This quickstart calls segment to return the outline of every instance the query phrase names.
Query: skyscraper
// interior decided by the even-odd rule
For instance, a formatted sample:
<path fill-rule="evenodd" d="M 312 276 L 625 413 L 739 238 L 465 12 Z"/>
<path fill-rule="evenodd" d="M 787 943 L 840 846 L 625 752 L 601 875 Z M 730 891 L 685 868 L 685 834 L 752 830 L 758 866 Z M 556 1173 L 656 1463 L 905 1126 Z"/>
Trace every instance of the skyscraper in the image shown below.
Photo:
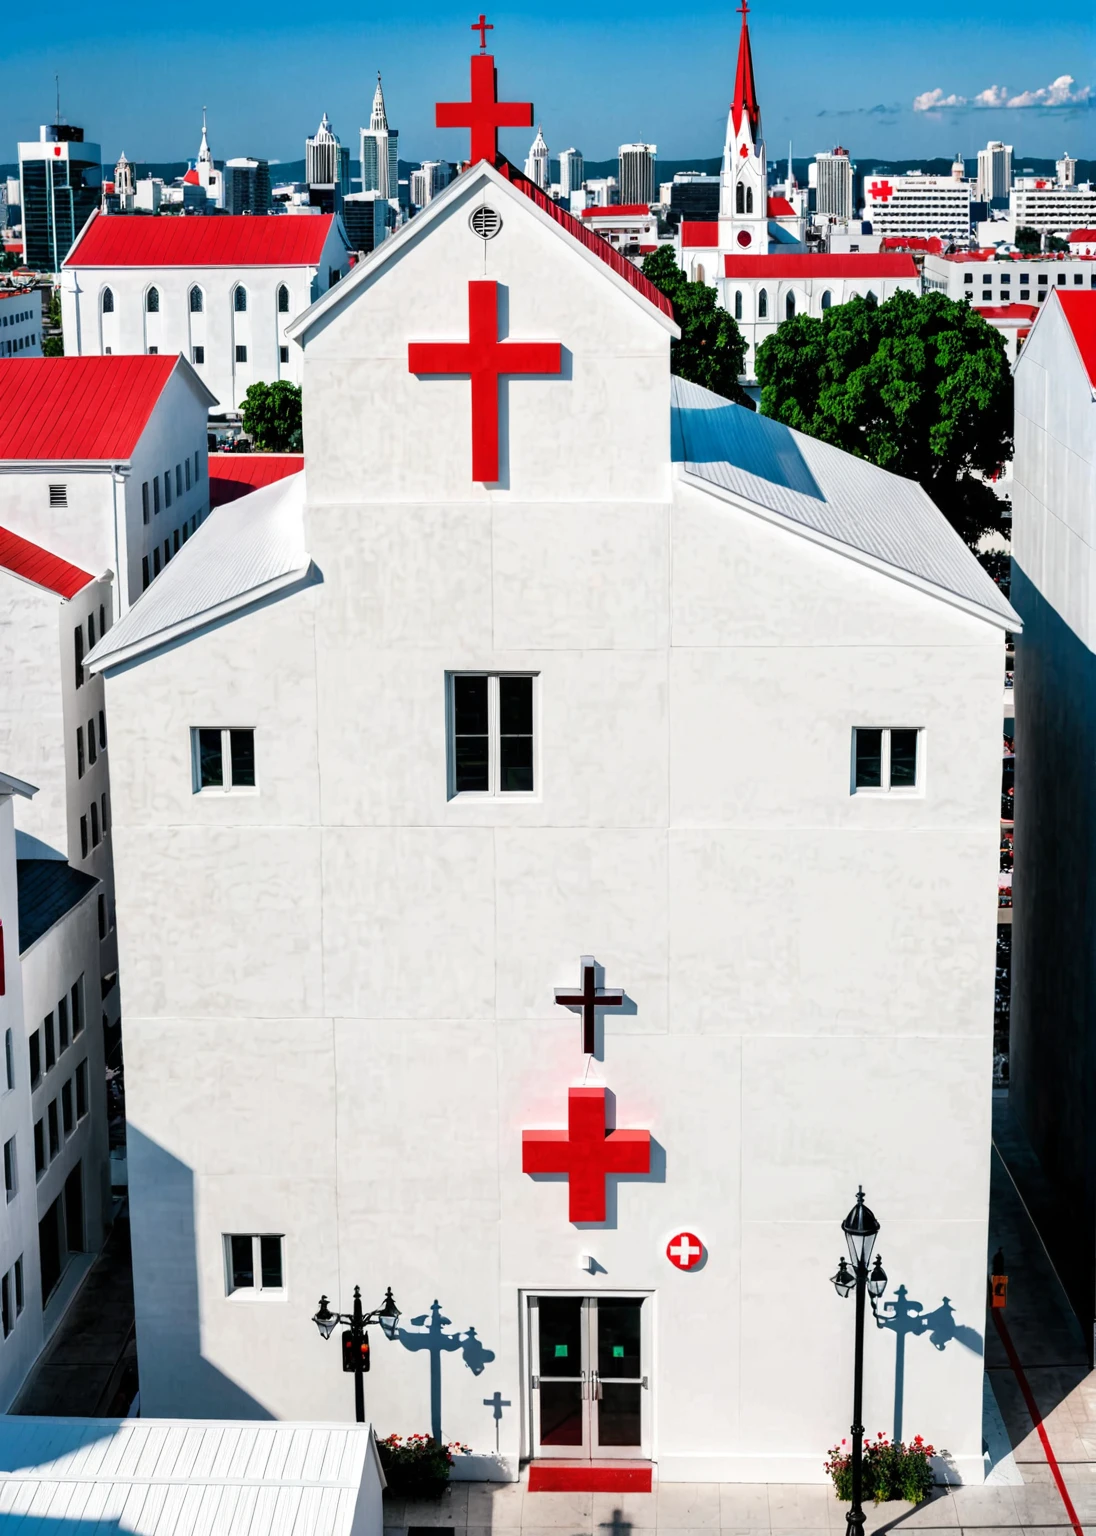
<path fill-rule="evenodd" d="M 549 166 L 549 150 L 539 124 L 536 136 L 526 158 L 524 169 L 526 176 L 542 189 L 547 189 L 550 181 Z"/>
<path fill-rule="evenodd" d="M 325 111 L 315 135 L 306 139 L 306 181 L 311 185 L 332 185 L 341 182 L 340 143 L 332 128 Z"/>
<path fill-rule="evenodd" d="M 650 204 L 655 200 L 656 186 L 655 166 L 656 144 L 634 143 L 619 146 L 619 169 L 620 201 L 622 205 L 639 204 Z"/>
<path fill-rule="evenodd" d="M 239 157 L 225 161 L 224 183 L 225 187 L 225 208 L 231 214 L 265 214 L 270 211 L 271 199 L 269 165 L 266 160 L 247 157 Z"/>
<path fill-rule="evenodd" d="M 84 141 L 84 129 L 60 123 L 40 126 L 40 140 L 18 143 L 18 151 L 24 238 L 24 259 L 29 267 L 42 271 L 57 271 L 86 220 L 99 206 L 102 182 L 100 145 Z"/>
<path fill-rule="evenodd" d="M 816 153 L 816 213 L 820 218 L 851 219 L 853 215 L 853 169 L 847 150 L 841 146 L 836 146 L 832 152 Z"/>
<path fill-rule="evenodd" d="M 1063 187 L 1073 187 L 1076 183 L 1076 169 L 1077 159 L 1065 152 L 1062 158 L 1056 161 L 1056 171 L 1058 186 Z"/>
<path fill-rule="evenodd" d="M 581 152 L 572 147 L 560 152 L 559 163 L 560 171 L 559 178 L 561 190 L 565 198 L 572 192 L 581 189 L 584 177 L 584 159 Z"/>
<path fill-rule="evenodd" d="M 360 129 L 360 160 L 363 191 L 379 191 L 387 200 L 398 196 L 398 131 L 388 126 L 380 72 L 377 81 L 372 107 L 369 128 Z"/>
<path fill-rule="evenodd" d="M 1008 199 L 1011 183 L 1012 146 L 1007 146 L 999 141 L 990 141 L 984 150 L 979 151 L 977 157 L 977 178 L 975 194 L 977 200 L 987 202 L 996 199 Z"/>

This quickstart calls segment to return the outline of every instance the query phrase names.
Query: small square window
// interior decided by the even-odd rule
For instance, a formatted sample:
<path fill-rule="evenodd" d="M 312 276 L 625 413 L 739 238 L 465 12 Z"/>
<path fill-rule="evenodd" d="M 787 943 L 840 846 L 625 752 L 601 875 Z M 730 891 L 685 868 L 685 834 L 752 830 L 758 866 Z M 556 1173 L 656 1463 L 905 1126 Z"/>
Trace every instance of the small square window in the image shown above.
<path fill-rule="evenodd" d="M 229 790 L 252 789 L 256 787 L 256 771 L 254 730 L 247 728 L 194 728 L 192 732 L 193 788 L 195 793 L 213 789 Z"/>
<path fill-rule="evenodd" d="M 530 794 L 535 790 L 534 676 L 519 674 L 449 674 L 449 761 L 450 795 L 473 793 L 496 795 L 518 793 Z"/>
<path fill-rule="evenodd" d="M 288 346 L 279 346 L 279 359 L 281 364 L 288 364 L 289 360 L 289 350 Z"/>
<path fill-rule="evenodd" d="M 238 344 L 235 347 L 235 361 L 238 363 L 247 363 L 247 346 Z"/>
<path fill-rule="evenodd" d="M 283 1257 L 283 1236 L 271 1234 L 226 1234 L 224 1238 L 226 1278 L 226 1295 L 240 1293 L 253 1296 L 257 1293 L 284 1292 Z"/>
<path fill-rule="evenodd" d="M 913 728 L 856 728 L 853 733 L 853 792 L 916 791 L 920 786 L 920 730 Z"/>

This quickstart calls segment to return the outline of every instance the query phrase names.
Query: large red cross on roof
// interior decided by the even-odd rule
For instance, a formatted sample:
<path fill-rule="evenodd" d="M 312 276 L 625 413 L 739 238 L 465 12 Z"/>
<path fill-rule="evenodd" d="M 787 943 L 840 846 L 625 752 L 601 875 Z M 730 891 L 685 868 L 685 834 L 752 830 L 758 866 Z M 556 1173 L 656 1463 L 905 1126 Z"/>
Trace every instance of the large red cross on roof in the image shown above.
<path fill-rule="evenodd" d="M 577 993 L 570 989 L 555 989 L 555 999 L 556 1005 L 581 1009 L 583 1018 L 583 1050 L 588 1056 L 595 1052 L 595 1034 L 596 1012 L 598 1008 L 622 1008 L 625 1000 L 623 992 L 596 987 L 596 965 L 593 957 L 585 955 L 580 960 L 581 978 L 581 990 Z"/>
<path fill-rule="evenodd" d="M 602 1087 L 581 1087 L 568 1090 L 568 1130 L 523 1130 L 523 1172 L 531 1174 L 566 1174 L 569 1182 L 569 1221 L 574 1222 L 600 1222 L 606 1219 L 606 1177 L 613 1174 L 649 1173 L 651 1136 L 648 1130 L 606 1130 L 606 1089 Z"/>
<path fill-rule="evenodd" d="M 533 103 L 499 102 L 497 98 L 497 75 L 493 55 L 481 54 L 471 56 L 471 101 L 459 103 L 443 102 L 436 103 L 436 126 L 440 128 L 467 127 L 471 129 L 470 163 L 486 159 L 494 166 L 498 157 L 497 133 L 500 127 L 532 127 L 533 119 Z"/>
<path fill-rule="evenodd" d="M 468 286 L 469 338 L 467 342 L 410 342 L 408 349 L 408 372 L 421 375 L 464 375 L 470 377 L 472 397 L 472 479 L 489 483 L 499 480 L 499 378 L 508 375 L 557 375 L 561 372 L 562 350 L 559 342 L 533 342 L 501 341 L 498 335 L 498 284 L 493 280 L 470 280 Z"/>

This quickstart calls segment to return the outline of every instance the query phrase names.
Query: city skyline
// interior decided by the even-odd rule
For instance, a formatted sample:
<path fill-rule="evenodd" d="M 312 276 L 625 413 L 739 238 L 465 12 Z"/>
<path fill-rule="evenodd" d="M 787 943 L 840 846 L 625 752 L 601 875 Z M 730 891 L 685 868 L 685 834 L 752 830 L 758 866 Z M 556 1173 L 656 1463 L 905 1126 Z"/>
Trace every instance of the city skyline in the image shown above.
<path fill-rule="evenodd" d="M 411 158 L 456 159 L 462 152 L 461 134 L 434 128 L 433 103 L 464 91 L 467 53 L 474 45 L 465 8 L 444 3 L 417 14 L 416 23 L 301 29 L 285 6 L 244 7 L 232 42 L 210 47 L 208 29 L 153 23 L 128 0 L 119 0 L 92 26 L 84 12 L 68 6 L 57 33 L 66 43 L 43 50 L 32 37 L 10 51 L 10 88 L 0 109 L 0 160 L 14 159 L 14 144 L 54 117 L 54 73 L 60 74 L 62 117 L 83 126 L 111 164 L 121 151 L 143 161 L 192 157 L 199 137 L 202 103 L 209 107 L 211 140 L 216 156 L 256 152 L 275 160 L 296 160 L 324 111 L 345 145 L 367 121 L 378 68 L 384 75 L 390 115 Z M 1005 3 L 974 56 L 966 21 L 933 0 L 912 21 L 901 15 L 879 19 L 855 4 L 838 17 L 802 0 L 762 6 L 750 12 L 765 135 L 775 155 L 784 155 L 790 137 L 800 158 L 845 142 L 856 157 L 970 156 L 989 139 L 1001 138 L 1028 156 L 1084 155 L 1091 145 L 1092 91 L 1074 40 L 1088 22 L 1075 0 L 1035 33 L 1015 0 Z M 722 141 L 740 19 L 731 7 L 706 4 L 674 24 L 678 47 L 665 49 L 665 18 L 645 3 L 629 9 L 627 31 L 616 24 L 615 7 L 556 9 L 549 24 L 499 10 L 490 43 L 498 57 L 502 94 L 533 100 L 552 154 L 574 143 L 592 160 L 610 158 L 620 143 L 649 138 L 666 160 L 717 154 Z M 532 138 L 523 129 L 501 135 L 503 153 L 522 164 Z M 238 48 L 247 46 L 247 69 L 241 71 Z M 146 67 L 151 56 L 170 66 L 165 70 Z M 118 91 L 119 68 L 128 88 Z"/>

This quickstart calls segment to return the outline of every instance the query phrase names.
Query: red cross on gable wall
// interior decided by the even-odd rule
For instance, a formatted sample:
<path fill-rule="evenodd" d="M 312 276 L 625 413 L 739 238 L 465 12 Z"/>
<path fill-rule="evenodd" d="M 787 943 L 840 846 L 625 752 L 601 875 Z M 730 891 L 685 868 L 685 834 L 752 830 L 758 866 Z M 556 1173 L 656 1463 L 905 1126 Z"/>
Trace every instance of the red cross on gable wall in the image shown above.
<path fill-rule="evenodd" d="M 468 286 L 469 336 L 466 342 L 410 342 L 408 349 L 408 369 L 412 374 L 469 376 L 472 395 L 472 480 L 489 483 L 499 480 L 499 379 L 505 375 L 559 375 L 562 368 L 562 350 L 559 342 L 521 342 L 498 339 L 498 284 L 492 280 L 470 280 Z"/>
<path fill-rule="evenodd" d="M 530 1174 L 567 1174 L 569 1185 L 569 1221 L 574 1222 L 603 1222 L 606 1218 L 606 1178 L 613 1174 L 650 1172 L 651 1138 L 648 1130 L 606 1130 L 606 1088 L 582 1087 L 568 1090 L 568 1130 L 527 1130 L 522 1133 L 523 1172 Z"/>
<path fill-rule="evenodd" d="M 872 181 L 870 188 L 873 198 L 886 203 L 893 194 L 894 190 L 888 180 L 881 181 Z"/>

